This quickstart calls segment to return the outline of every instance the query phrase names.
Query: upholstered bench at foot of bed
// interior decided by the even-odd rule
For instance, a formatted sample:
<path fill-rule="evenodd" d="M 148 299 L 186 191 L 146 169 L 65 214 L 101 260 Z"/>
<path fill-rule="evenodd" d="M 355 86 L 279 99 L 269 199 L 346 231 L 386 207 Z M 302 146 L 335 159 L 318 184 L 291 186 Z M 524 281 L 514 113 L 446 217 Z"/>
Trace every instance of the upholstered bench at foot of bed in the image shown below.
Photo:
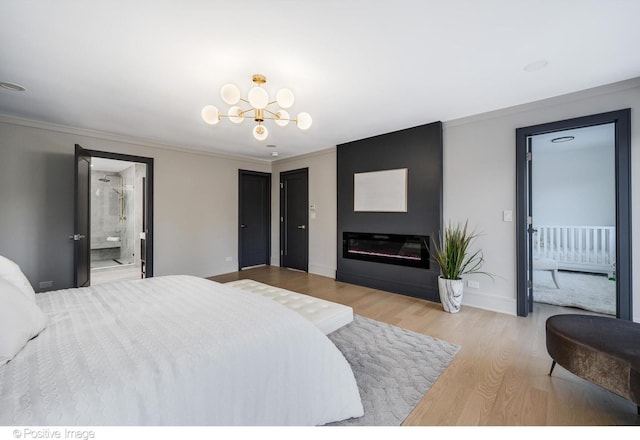
<path fill-rule="evenodd" d="M 310 321 L 317 327 L 326 334 L 328 334 L 353 321 L 353 311 L 351 307 L 325 300 L 306 295 L 261 283 L 250 279 L 244 279 L 225 283 L 225 285 L 255 293 L 274 300 L 284 305 L 297 312 Z"/>
<path fill-rule="evenodd" d="M 552 359 L 551 375 L 556 363 L 578 376 L 617 394 L 635 403 L 640 415 L 640 323 L 606 317 L 572 314 L 550 316 L 546 322 L 546 342 L 547 350 Z"/>

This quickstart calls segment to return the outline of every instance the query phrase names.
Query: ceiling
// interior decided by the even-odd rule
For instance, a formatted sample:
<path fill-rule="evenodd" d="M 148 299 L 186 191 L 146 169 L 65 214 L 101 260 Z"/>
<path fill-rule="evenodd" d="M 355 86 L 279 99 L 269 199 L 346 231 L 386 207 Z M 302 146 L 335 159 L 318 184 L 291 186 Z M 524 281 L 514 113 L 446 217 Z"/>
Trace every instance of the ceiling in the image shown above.
<path fill-rule="evenodd" d="M 534 154 L 543 153 L 556 153 L 560 151 L 591 149 L 599 148 L 597 149 L 609 150 L 613 155 L 615 144 L 615 124 L 611 123 L 541 134 L 533 136 L 532 141 L 532 150 Z M 554 138 L 558 141 L 553 142 Z M 561 138 L 569 138 L 567 140 Z"/>
<path fill-rule="evenodd" d="M 91 164 L 92 172 L 108 172 L 119 173 L 125 170 L 133 165 L 133 163 L 128 161 L 123 161 L 103 158 L 97 157 L 91 157 Z"/>
<path fill-rule="evenodd" d="M 272 161 L 273 144 L 280 159 L 323 149 L 342 143 L 436 121 L 445 121 L 590 88 L 640 76 L 639 26 L 640 0 L 405 0 L 241 1 L 153 0 L 89 2 L 85 0 L 3 0 L 0 4 L 0 81 L 21 84 L 27 91 L 13 92 L 0 88 L 0 115 L 109 133 L 155 143 Z M 271 97 L 281 86 L 291 88 L 297 97 L 290 114 L 306 111 L 313 117 L 313 126 L 305 132 L 292 125 L 282 128 L 268 122 L 269 136 L 263 143 L 252 137 L 253 120 L 237 126 L 224 119 L 217 126 L 206 125 L 199 114 L 206 103 L 227 110 L 219 92 L 222 85 L 233 81 L 246 96 L 254 73 L 264 74 Z M 543 59 L 547 67 L 530 73 L 524 67 Z"/>

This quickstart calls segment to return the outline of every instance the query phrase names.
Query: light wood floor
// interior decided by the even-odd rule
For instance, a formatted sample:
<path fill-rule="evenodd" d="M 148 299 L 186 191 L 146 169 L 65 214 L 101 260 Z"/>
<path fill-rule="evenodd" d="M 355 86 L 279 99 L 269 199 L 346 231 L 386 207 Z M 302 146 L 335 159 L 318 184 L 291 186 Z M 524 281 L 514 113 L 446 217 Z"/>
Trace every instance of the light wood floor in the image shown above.
<path fill-rule="evenodd" d="M 636 405 L 580 378 L 557 366 L 552 377 L 548 376 L 551 360 L 546 351 L 544 325 L 547 317 L 560 313 L 580 313 L 580 310 L 537 304 L 532 315 L 524 318 L 464 306 L 458 314 L 449 314 L 443 311 L 440 304 L 336 281 L 330 278 L 270 266 L 266 266 L 209 278 L 214 281 L 225 282 L 246 278 L 305 294 L 351 306 L 356 314 L 438 338 L 459 345 L 461 349 L 448 367 L 407 418 L 403 425 L 439 426 L 527 426 L 640 425 Z"/>

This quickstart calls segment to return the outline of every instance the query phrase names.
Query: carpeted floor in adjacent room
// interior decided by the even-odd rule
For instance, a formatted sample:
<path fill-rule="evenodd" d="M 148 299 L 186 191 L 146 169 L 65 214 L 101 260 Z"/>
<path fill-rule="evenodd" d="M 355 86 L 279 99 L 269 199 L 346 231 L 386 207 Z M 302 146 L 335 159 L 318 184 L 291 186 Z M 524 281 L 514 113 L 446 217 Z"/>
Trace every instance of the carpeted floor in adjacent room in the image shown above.
<path fill-rule="evenodd" d="M 549 271 L 533 271 L 533 296 L 535 302 L 576 308 L 616 316 L 616 282 L 608 279 L 607 275 L 562 271 L 558 272 L 558 280 L 560 288 L 555 287 Z"/>

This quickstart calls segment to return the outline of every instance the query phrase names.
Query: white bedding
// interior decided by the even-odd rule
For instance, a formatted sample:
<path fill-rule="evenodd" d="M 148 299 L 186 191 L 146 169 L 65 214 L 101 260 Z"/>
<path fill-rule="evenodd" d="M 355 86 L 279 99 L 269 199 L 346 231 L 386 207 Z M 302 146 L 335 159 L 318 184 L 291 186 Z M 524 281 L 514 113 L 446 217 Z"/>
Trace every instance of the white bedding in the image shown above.
<path fill-rule="evenodd" d="M 363 415 L 363 409 L 352 370 L 342 354 L 324 334 L 301 316 L 272 300 L 207 280 L 186 276 L 168 276 L 37 294 L 37 303 L 50 319 L 49 326 L 6 365 L 0 367 L 0 425 L 317 425 Z"/>

